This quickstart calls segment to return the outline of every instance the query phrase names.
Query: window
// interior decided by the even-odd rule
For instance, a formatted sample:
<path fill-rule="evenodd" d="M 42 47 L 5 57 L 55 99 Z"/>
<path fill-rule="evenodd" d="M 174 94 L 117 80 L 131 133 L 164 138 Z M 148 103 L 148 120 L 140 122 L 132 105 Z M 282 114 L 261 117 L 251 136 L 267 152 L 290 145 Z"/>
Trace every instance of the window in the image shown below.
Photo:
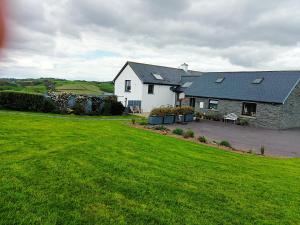
<path fill-rule="evenodd" d="M 243 103 L 242 115 L 255 117 L 256 116 L 256 112 L 257 104 L 253 103 Z"/>
<path fill-rule="evenodd" d="M 125 92 L 131 92 L 131 80 L 125 80 Z"/>
<path fill-rule="evenodd" d="M 209 100 L 209 109 L 217 110 L 218 106 L 218 100 Z"/>
<path fill-rule="evenodd" d="M 155 79 L 159 80 L 163 80 L 162 76 L 158 74 L 153 73 L 153 75 L 155 78 Z"/>
<path fill-rule="evenodd" d="M 185 88 L 189 87 L 194 83 L 192 82 L 187 82 L 183 84 L 182 87 Z"/>
<path fill-rule="evenodd" d="M 255 81 L 254 79 L 252 83 L 254 84 L 258 84 L 263 83 L 261 82 L 265 79 L 263 78 L 256 78 Z"/>
<path fill-rule="evenodd" d="M 149 84 L 148 87 L 148 94 L 154 94 L 154 85 L 153 84 Z"/>
<path fill-rule="evenodd" d="M 200 109 L 203 109 L 204 107 L 204 102 L 200 102 L 199 105 Z"/>
<path fill-rule="evenodd" d="M 190 105 L 191 107 L 195 107 L 195 98 L 190 98 Z"/>
<path fill-rule="evenodd" d="M 218 78 L 216 81 L 216 83 L 222 83 L 223 82 L 225 78 L 224 77 L 222 78 Z"/>

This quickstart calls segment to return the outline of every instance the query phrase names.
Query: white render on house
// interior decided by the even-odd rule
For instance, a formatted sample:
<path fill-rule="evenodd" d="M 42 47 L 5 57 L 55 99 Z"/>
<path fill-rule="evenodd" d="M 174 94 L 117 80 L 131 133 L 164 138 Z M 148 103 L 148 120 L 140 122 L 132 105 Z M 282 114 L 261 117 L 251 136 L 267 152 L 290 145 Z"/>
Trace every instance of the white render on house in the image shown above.
<path fill-rule="evenodd" d="M 114 83 L 115 87 L 115 91 L 114 93 L 117 97 L 119 102 L 120 102 L 125 106 L 127 106 L 128 101 L 132 100 L 137 101 L 142 101 L 143 97 L 143 84 L 142 82 L 129 65 L 127 65 L 124 70 L 123 70 L 115 81 Z M 125 81 L 130 79 L 131 83 L 131 92 L 125 91 Z"/>
<path fill-rule="evenodd" d="M 132 101 L 141 101 L 141 108 L 142 112 L 150 112 L 153 108 L 168 105 L 174 106 L 175 104 L 176 95 L 170 88 L 175 85 L 156 84 L 144 83 L 134 71 L 130 65 L 131 64 L 127 64 L 122 70 L 114 81 L 115 87 L 115 94 L 120 102 L 126 107 Z M 125 84 L 126 80 L 131 82 L 131 86 L 130 91 L 125 89 Z M 153 93 L 149 93 L 149 85 L 153 86 Z M 158 80 L 159 76 L 156 78 L 153 74 L 154 78 Z"/>

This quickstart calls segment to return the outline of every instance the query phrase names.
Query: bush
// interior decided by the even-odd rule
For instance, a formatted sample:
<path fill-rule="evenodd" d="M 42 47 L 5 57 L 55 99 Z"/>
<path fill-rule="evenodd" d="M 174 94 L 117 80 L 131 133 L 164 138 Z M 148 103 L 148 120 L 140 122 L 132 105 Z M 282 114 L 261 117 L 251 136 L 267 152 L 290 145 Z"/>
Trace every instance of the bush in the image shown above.
<path fill-rule="evenodd" d="M 221 114 L 217 112 L 209 111 L 211 112 L 207 112 L 204 117 L 206 119 L 216 121 L 221 121 L 223 118 L 222 114 Z"/>
<path fill-rule="evenodd" d="M 55 112 L 56 108 L 54 104 L 51 99 L 47 99 L 45 96 L 39 94 L 35 94 L 16 92 L 9 92 L 3 91 L 5 92 L 0 92 L 0 107 L 8 109 L 24 111 L 46 112 Z"/>
<path fill-rule="evenodd" d="M 230 148 L 231 148 L 231 145 L 229 141 L 224 140 L 220 142 L 219 145 L 224 146 Z"/>
<path fill-rule="evenodd" d="M 85 108 L 84 103 L 77 101 L 76 100 L 75 106 L 73 108 L 74 112 L 73 110 L 74 114 L 79 115 L 81 115 L 85 114 Z"/>
<path fill-rule="evenodd" d="M 175 107 L 173 110 L 174 114 L 177 115 L 192 114 L 194 113 L 194 108 L 189 106 L 183 106 L 181 107 Z"/>
<path fill-rule="evenodd" d="M 204 118 L 204 113 L 202 112 L 198 112 L 195 114 L 196 118 L 195 121 L 198 122 L 200 122 L 202 118 L 203 120 Z"/>
<path fill-rule="evenodd" d="M 186 130 L 188 131 L 184 132 L 183 137 L 186 138 L 193 138 L 194 136 L 194 132 L 191 130 Z"/>
<path fill-rule="evenodd" d="M 182 135 L 183 133 L 183 129 L 179 128 L 175 128 L 177 129 L 174 129 L 172 133 L 178 135 Z"/>
<path fill-rule="evenodd" d="M 206 137 L 205 136 L 201 136 L 197 139 L 202 143 L 207 143 L 208 142 Z"/>
<path fill-rule="evenodd" d="M 44 102 L 44 106 L 43 107 L 42 112 L 48 113 L 50 112 L 54 112 L 58 113 L 58 110 L 55 104 L 50 98 L 46 98 Z"/>
<path fill-rule="evenodd" d="M 110 111 L 111 115 L 122 115 L 125 109 L 125 108 L 121 102 L 113 101 L 111 103 L 111 109 Z"/>
<path fill-rule="evenodd" d="M 174 108 L 172 107 L 158 107 L 160 108 L 155 108 L 150 112 L 150 116 L 159 116 L 174 115 Z"/>
<path fill-rule="evenodd" d="M 265 146 L 262 145 L 260 149 L 261 155 L 264 155 L 265 153 Z"/>
<path fill-rule="evenodd" d="M 143 120 L 139 122 L 139 125 L 143 125 L 144 126 L 148 125 L 148 121 L 144 120 Z"/>
<path fill-rule="evenodd" d="M 245 118 L 239 118 L 238 125 L 244 126 L 248 126 L 249 124 L 249 120 Z"/>
<path fill-rule="evenodd" d="M 160 126 L 154 126 L 153 129 L 156 130 L 164 131 L 168 131 L 169 129 L 162 125 L 158 125 Z"/>
<path fill-rule="evenodd" d="M 131 123 L 134 125 L 136 122 L 137 121 L 133 118 L 132 120 L 131 118 Z"/>

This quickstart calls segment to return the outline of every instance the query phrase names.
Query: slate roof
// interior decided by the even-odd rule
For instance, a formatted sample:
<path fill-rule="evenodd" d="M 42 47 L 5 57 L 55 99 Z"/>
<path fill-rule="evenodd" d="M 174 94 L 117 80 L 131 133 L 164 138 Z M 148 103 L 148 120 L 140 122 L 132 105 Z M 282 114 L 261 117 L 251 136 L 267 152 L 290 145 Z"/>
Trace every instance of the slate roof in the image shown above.
<path fill-rule="evenodd" d="M 283 103 L 299 82 L 300 78 L 300 71 L 265 71 L 243 72 L 204 72 L 190 71 L 186 72 L 181 69 L 167 67 L 133 62 L 127 62 L 118 74 L 114 80 L 120 75 L 127 65 L 129 65 L 137 75 L 143 83 L 177 86 L 172 89 L 175 91 L 183 91 L 188 96 L 213 98 L 259 102 L 274 103 Z M 253 84 L 253 81 L 259 78 L 264 78 L 261 84 Z M 193 82 L 192 85 L 186 88 L 180 87 L 182 85 L 187 82 Z M 164 80 L 159 80 L 154 77 L 153 74 L 159 74 Z M 223 82 L 219 83 L 215 83 L 218 78 L 225 78 Z"/>
<path fill-rule="evenodd" d="M 127 65 L 131 65 L 130 66 L 140 79 L 143 83 L 159 84 L 164 85 L 180 85 L 182 77 L 189 76 L 198 76 L 202 74 L 201 72 L 191 71 L 185 72 L 184 70 L 175 68 L 161 66 L 146 64 L 134 62 L 127 62 L 118 74 L 114 80 L 118 79 L 117 78 L 125 68 Z M 159 80 L 154 77 L 153 74 L 159 74 L 163 79 L 164 80 Z"/>
<path fill-rule="evenodd" d="M 193 84 L 184 91 L 187 96 L 204 97 L 222 99 L 238 100 L 259 102 L 276 103 L 284 103 L 286 99 L 300 80 L 300 71 L 264 71 L 260 72 L 215 72 L 203 73 L 203 75 L 194 79 Z M 252 82 L 258 78 L 263 78 L 263 81 L 259 84 L 253 84 Z M 216 83 L 217 78 L 225 78 L 223 82 Z"/>

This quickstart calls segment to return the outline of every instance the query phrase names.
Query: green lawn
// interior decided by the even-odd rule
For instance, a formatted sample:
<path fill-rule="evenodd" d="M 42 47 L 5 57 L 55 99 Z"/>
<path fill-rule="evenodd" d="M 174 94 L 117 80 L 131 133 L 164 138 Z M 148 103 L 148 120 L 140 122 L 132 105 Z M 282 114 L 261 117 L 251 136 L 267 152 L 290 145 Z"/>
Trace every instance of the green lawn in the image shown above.
<path fill-rule="evenodd" d="M 251 155 L 243 155 L 224 151 L 214 148 L 161 135 L 147 131 L 135 129 L 127 125 L 128 121 L 103 121 L 73 116 L 54 117 L 48 114 L 21 113 L 0 110 L 0 224 L 180 224 L 300 224 L 300 159 L 285 159 L 267 158 Z"/>

